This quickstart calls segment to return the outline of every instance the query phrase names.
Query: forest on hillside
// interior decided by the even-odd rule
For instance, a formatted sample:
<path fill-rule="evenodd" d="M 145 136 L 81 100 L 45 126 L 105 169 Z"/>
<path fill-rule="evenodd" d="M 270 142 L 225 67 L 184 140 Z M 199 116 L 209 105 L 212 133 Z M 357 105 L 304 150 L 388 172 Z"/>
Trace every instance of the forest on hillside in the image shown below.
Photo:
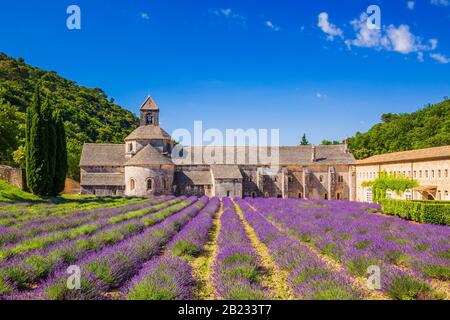
<path fill-rule="evenodd" d="M 125 137 L 136 127 L 138 120 L 133 113 L 115 104 L 113 99 L 108 99 L 107 95 L 99 88 L 88 88 L 78 85 L 74 82 L 63 78 L 53 71 L 47 71 L 28 65 L 22 58 L 14 59 L 0 52 L 0 163 L 24 167 L 25 145 L 25 110 L 30 106 L 35 84 L 40 80 L 43 94 L 48 96 L 55 109 L 60 110 L 65 124 L 67 140 L 69 170 L 68 175 L 72 178 L 79 180 L 79 161 L 83 143 L 123 143 Z"/>
<path fill-rule="evenodd" d="M 378 154 L 439 146 L 450 145 L 450 100 L 446 96 L 443 101 L 433 105 L 429 105 L 424 108 L 412 113 L 396 114 L 393 113 L 383 114 L 381 118 L 381 122 L 373 126 L 369 131 L 364 133 L 358 132 L 349 141 L 351 151 L 357 159 L 363 159 Z"/>

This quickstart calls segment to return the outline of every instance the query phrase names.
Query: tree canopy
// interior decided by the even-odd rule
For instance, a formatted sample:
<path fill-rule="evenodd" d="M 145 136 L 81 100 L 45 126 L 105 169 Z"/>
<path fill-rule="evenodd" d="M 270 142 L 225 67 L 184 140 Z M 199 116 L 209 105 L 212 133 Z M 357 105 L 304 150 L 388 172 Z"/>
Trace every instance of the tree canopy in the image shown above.
<path fill-rule="evenodd" d="M 309 145 L 309 141 L 307 139 L 306 134 L 303 134 L 300 144 L 301 145 Z"/>
<path fill-rule="evenodd" d="M 381 118 L 382 122 L 373 126 L 369 131 L 365 133 L 357 132 L 355 136 L 349 139 L 350 149 L 357 159 L 362 159 L 378 154 L 439 146 L 450 145 L 450 100 L 448 99 L 434 105 L 429 105 L 422 109 L 410 114 L 383 114 Z"/>
<path fill-rule="evenodd" d="M 60 77 L 56 72 L 43 70 L 26 64 L 22 58 L 14 59 L 0 52 L 0 163 L 8 164 L 25 165 L 24 157 L 26 110 L 31 104 L 35 86 L 39 79 L 41 85 L 42 97 L 48 96 L 49 102 L 59 113 L 64 122 L 67 138 L 68 163 L 69 177 L 79 180 L 79 161 L 83 143 L 123 143 L 125 137 L 137 127 L 138 120 L 133 113 L 115 104 L 101 89 L 95 88 L 91 89 L 78 85 L 74 82 Z"/>

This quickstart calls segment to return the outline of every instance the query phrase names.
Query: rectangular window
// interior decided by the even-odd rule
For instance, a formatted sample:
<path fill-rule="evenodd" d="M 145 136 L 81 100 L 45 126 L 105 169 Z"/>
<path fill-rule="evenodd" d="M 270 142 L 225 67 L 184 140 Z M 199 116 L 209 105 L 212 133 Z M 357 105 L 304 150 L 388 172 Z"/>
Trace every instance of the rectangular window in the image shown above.
<path fill-rule="evenodd" d="M 405 194 L 405 199 L 408 200 L 412 200 L 412 192 L 411 190 L 407 190 L 406 192 L 405 190 L 404 196 Z"/>

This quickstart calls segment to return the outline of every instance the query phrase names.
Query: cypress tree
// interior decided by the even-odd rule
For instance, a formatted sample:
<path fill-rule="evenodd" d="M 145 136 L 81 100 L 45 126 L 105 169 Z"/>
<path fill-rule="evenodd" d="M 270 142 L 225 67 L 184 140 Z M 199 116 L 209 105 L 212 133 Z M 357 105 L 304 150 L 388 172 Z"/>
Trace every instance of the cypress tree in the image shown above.
<path fill-rule="evenodd" d="M 300 144 L 303 145 L 309 145 L 309 140 L 308 142 L 307 138 L 305 133 L 302 137 L 301 142 Z"/>
<path fill-rule="evenodd" d="M 30 139 L 31 133 L 31 126 L 33 115 L 33 111 L 34 99 L 38 97 L 39 95 L 38 88 L 36 85 L 35 92 L 33 98 L 33 104 L 27 108 L 26 113 L 26 118 L 25 139 L 25 149 L 26 147 L 25 154 L 26 154 L 25 159 L 26 163 L 25 164 L 26 171 L 25 169 L 25 175 L 27 187 L 28 191 L 29 189 L 29 184 L 28 184 L 31 178 L 30 171 L 31 173 L 31 167 L 30 169 L 31 163 L 30 151 L 31 149 Z"/>
<path fill-rule="evenodd" d="M 68 169 L 67 156 L 66 136 L 65 132 L 64 123 L 61 116 L 59 111 L 54 112 L 54 122 L 56 130 L 56 163 L 54 179 L 52 187 L 52 195 L 56 196 L 64 190 L 65 185 L 65 181 L 67 174 Z"/>
<path fill-rule="evenodd" d="M 37 83 L 34 94 L 32 105 L 29 111 L 29 118 L 27 132 L 28 132 L 27 143 L 27 157 L 26 161 L 27 179 L 27 184 L 29 188 L 34 194 L 41 195 L 45 195 L 46 187 L 46 178 L 48 165 L 47 160 L 46 144 L 45 140 L 47 137 L 47 128 L 45 125 L 41 110 L 40 85 Z"/>
<path fill-rule="evenodd" d="M 45 194 L 49 195 L 53 195 L 53 187 L 55 175 L 57 146 L 56 147 L 57 139 L 57 135 L 53 109 L 50 102 L 48 95 L 47 96 L 43 106 L 42 112 L 44 120 L 44 124 L 46 131 L 47 138 L 45 142 L 46 146 L 45 145 L 47 156 L 47 170 L 46 179 Z"/>

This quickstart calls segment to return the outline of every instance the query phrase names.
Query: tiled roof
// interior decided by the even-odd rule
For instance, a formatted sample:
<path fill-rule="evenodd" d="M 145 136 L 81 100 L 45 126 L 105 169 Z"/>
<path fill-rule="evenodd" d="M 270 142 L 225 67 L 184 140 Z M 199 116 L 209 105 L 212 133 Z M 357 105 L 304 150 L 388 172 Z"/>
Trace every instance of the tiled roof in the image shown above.
<path fill-rule="evenodd" d="M 312 146 L 282 146 L 278 148 L 279 165 L 300 165 L 323 164 L 355 164 L 355 159 L 351 153 L 346 153 L 344 145 L 334 145 L 330 146 L 316 146 L 316 161 L 312 161 Z M 275 148 L 259 147 L 185 147 L 183 157 L 191 160 L 192 165 L 210 164 L 203 158 L 194 156 L 195 152 L 208 156 L 212 154 L 212 156 L 219 155 L 221 160 L 216 164 L 256 165 L 268 164 L 263 158 L 259 156 L 259 151 L 263 154 L 271 155 L 271 151 L 275 151 Z M 175 164 L 184 164 L 180 159 L 172 159 Z M 232 159 L 231 163 L 228 162 L 227 158 Z"/>
<path fill-rule="evenodd" d="M 163 129 L 158 126 L 152 125 L 143 125 L 134 130 L 130 135 L 125 138 L 125 141 L 136 140 L 171 140 L 171 136 Z"/>
<path fill-rule="evenodd" d="M 125 155 L 125 145 L 119 144 L 84 144 L 80 160 L 80 166 L 121 166 L 126 162 Z"/>
<path fill-rule="evenodd" d="M 83 186 L 124 186 L 125 184 L 124 174 L 120 173 L 86 173 L 82 175 L 81 184 Z"/>
<path fill-rule="evenodd" d="M 214 179 L 242 179 L 242 175 L 237 165 L 212 165 L 211 167 L 211 171 Z"/>
<path fill-rule="evenodd" d="M 438 147 L 422 149 L 391 153 L 382 154 L 373 156 L 363 160 L 359 160 L 355 163 L 358 165 L 376 164 L 383 163 L 397 162 L 414 161 L 424 160 L 443 159 L 450 159 L 450 146 L 445 146 L 441 147 Z"/>
<path fill-rule="evenodd" d="M 150 145 L 148 145 L 139 151 L 139 152 L 126 162 L 125 166 L 135 166 L 156 165 L 162 165 L 173 164 L 169 157 L 163 155 L 155 148 Z"/>
<path fill-rule="evenodd" d="M 158 106 L 150 96 L 149 95 L 141 106 L 140 109 L 142 111 L 146 111 L 159 110 L 159 108 Z"/>
<path fill-rule="evenodd" d="M 210 171 L 197 171 L 185 170 L 187 171 L 176 172 L 175 175 L 175 180 L 174 184 L 179 185 L 210 185 L 212 184 L 211 173 Z"/>

